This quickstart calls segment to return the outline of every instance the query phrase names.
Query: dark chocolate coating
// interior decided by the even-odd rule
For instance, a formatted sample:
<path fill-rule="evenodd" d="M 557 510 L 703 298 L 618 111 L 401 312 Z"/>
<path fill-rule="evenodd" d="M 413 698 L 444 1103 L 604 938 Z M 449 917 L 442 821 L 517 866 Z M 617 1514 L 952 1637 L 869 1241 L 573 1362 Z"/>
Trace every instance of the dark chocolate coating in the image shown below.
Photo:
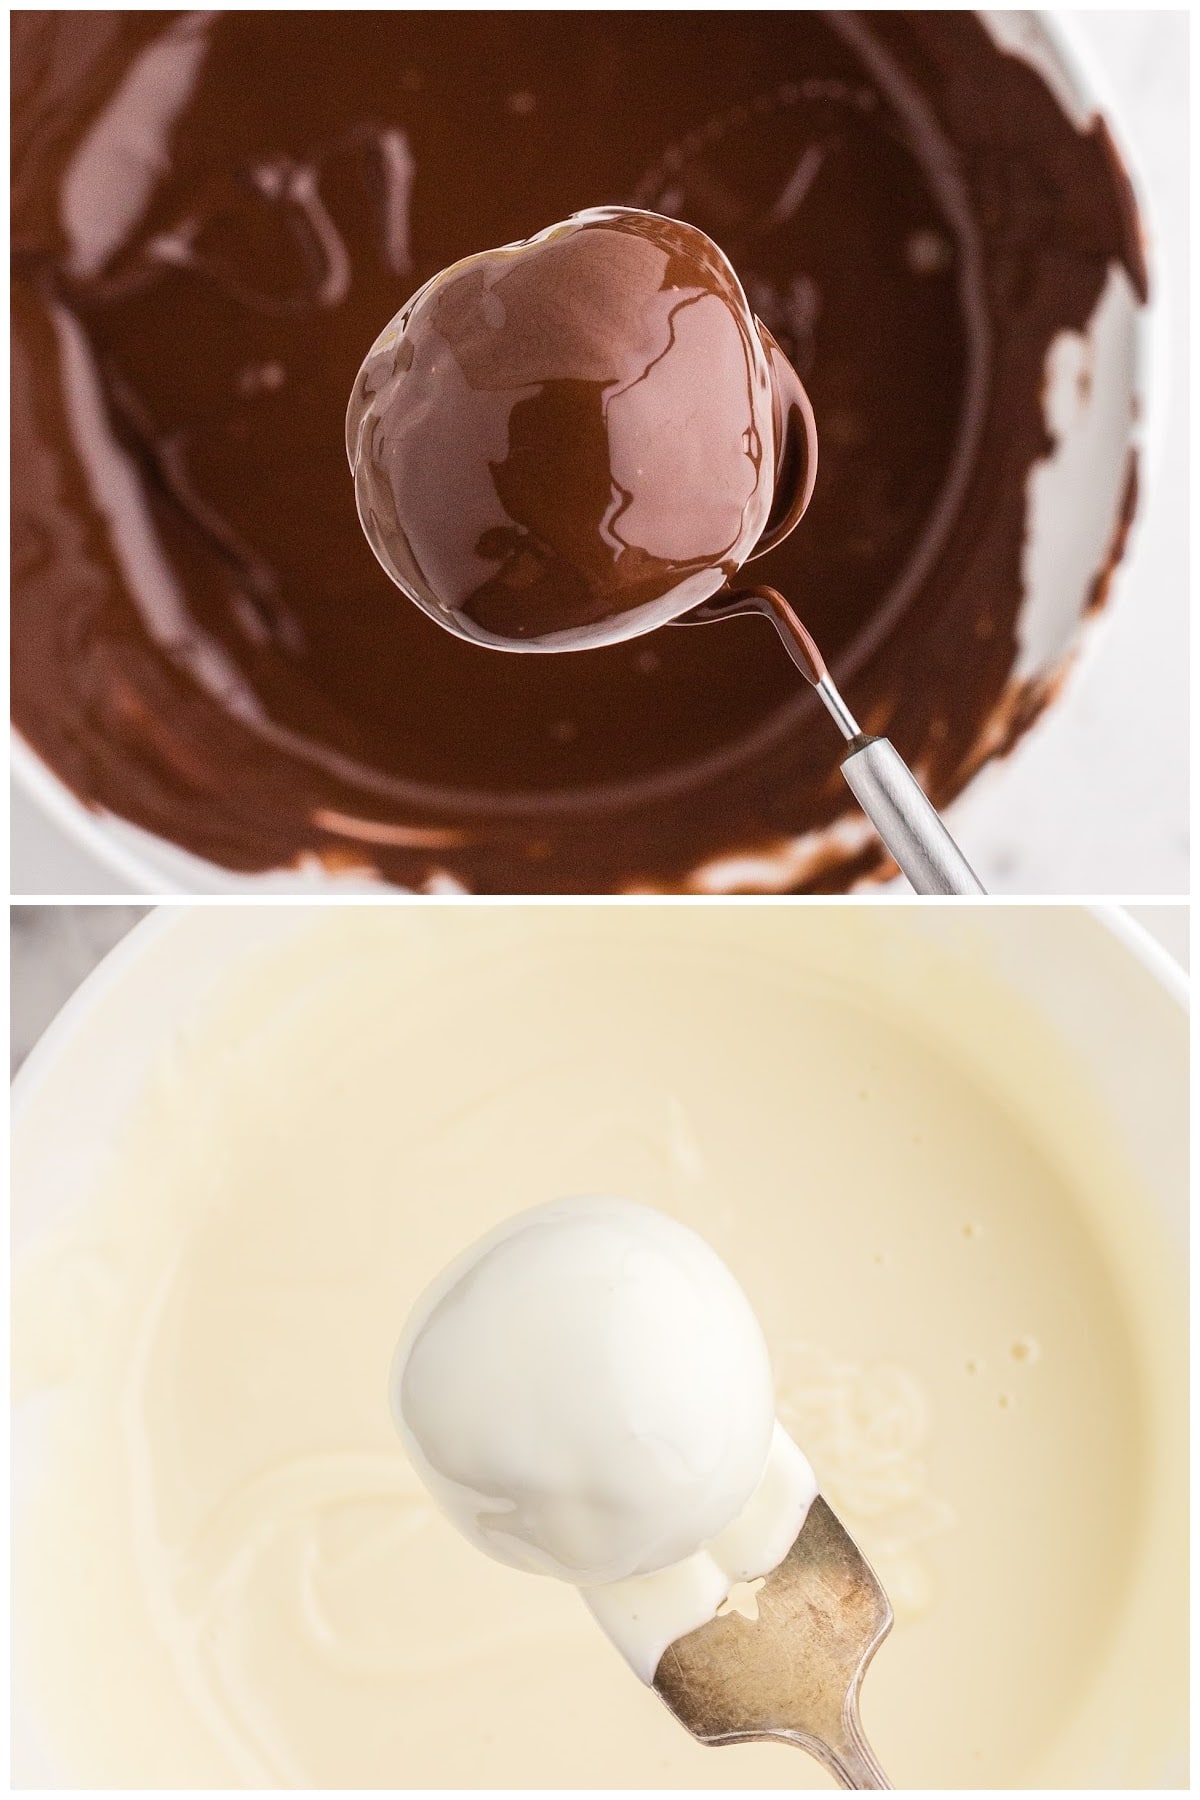
<path fill-rule="evenodd" d="M 518 244 L 475 254 L 427 282 L 380 335 L 359 373 L 347 413 L 347 445 L 363 528 L 382 566 L 409 597 L 459 636 L 502 649 L 557 651 L 615 643 L 654 629 L 716 593 L 753 552 L 773 514 L 790 510 L 790 497 L 775 495 L 775 467 L 787 464 L 772 366 L 733 270 L 716 245 L 693 226 L 633 209 L 595 208 Z M 787 474 L 802 484 L 805 460 Z"/>
<path fill-rule="evenodd" d="M 1085 328 L 1114 262 L 1145 282 L 1129 189 L 1101 121 L 1077 130 L 1027 63 L 998 49 L 975 15 L 703 12 L 278 12 L 13 14 L 13 714 L 25 741 L 76 794 L 231 870 L 257 872 L 309 859 L 416 888 L 452 879 L 479 892 L 590 891 L 705 886 L 713 862 L 746 859 L 750 887 L 765 856 L 848 815 L 835 735 L 764 619 L 677 630 L 579 654 L 502 656 L 455 638 L 399 596 L 364 541 L 344 460 L 344 409 L 365 349 L 409 293 L 481 245 L 508 244 L 586 207 L 622 203 L 689 220 L 721 245 L 759 317 L 805 381 L 821 430 L 821 475 L 803 526 L 753 566 L 808 624 L 865 728 L 888 732 L 940 806 L 1038 713 L 1052 682 L 1012 683 L 1029 469 L 1050 447 L 1041 404 L 1046 355 L 1059 332 Z M 830 844 L 796 879 L 838 889 L 878 864 L 878 851 Z"/>

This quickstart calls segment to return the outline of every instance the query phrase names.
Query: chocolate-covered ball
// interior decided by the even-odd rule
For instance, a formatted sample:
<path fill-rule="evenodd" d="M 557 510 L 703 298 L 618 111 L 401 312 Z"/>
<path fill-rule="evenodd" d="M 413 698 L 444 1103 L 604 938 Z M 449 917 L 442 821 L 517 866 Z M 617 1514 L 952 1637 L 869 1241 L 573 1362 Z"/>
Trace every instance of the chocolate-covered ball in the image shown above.
<path fill-rule="evenodd" d="M 555 651 L 615 642 L 653 629 L 715 594 L 748 558 L 789 531 L 807 500 L 813 465 L 811 414 L 796 377 L 751 314 L 732 265 L 706 234 L 684 223 L 622 207 L 582 212 L 526 241 L 466 258 L 427 282 L 386 327 L 362 365 L 348 409 L 347 443 L 360 517 L 375 556 L 399 587 L 443 625 L 473 641 L 505 649 Z"/>

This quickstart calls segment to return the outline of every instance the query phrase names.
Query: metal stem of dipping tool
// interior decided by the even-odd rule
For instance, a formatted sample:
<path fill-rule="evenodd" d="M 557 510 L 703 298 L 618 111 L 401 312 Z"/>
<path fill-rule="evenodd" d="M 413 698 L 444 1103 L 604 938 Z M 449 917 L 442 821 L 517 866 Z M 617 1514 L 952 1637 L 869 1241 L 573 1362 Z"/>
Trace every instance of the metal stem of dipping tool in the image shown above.
<path fill-rule="evenodd" d="M 817 646 L 787 600 L 771 587 L 759 587 L 715 597 L 689 613 L 680 623 L 715 622 L 741 613 L 758 612 L 771 619 L 797 668 L 814 689 L 848 744 L 840 766 L 847 783 L 898 867 L 918 894 L 977 895 L 986 892 L 907 765 L 888 739 L 865 735 L 834 683 Z"/>

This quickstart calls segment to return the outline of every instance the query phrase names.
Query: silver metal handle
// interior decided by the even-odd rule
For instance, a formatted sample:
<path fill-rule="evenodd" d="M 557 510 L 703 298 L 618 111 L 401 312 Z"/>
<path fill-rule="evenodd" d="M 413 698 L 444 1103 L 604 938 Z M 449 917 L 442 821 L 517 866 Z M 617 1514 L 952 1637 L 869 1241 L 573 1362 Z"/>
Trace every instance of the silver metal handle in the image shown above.
<path fill-rule="evenodd" d="M 916 893 L 945 895 L 984 894 L 984 889 L 914 777 L 889 740 L 880 738 L 853 739 L 841 765 L 846 781 L 887 848 Z"/>

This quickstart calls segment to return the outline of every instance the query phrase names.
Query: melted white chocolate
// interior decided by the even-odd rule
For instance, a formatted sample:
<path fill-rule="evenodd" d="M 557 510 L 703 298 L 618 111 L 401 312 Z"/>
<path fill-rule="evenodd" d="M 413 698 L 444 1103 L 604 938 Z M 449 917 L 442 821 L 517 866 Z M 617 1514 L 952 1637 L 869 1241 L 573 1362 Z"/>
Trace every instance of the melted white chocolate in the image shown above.
<path fill-rule="evenodd" d="M 584 1588 L 655 1575 L 690 1558 L 738 1520 L 762 1485 L 776 1425 L 770 1353 L 745 1295 L 703 1238 L 673 1217 L 620 1197 L 565 1196 L 527 1209 L 461 1253 L 436 1279 L 406 1323 L 391 1367 L 391 1411 L 407 1454 L 441 1509 L 478 1548 L 504 1562 Z M 782 1558 L 781 1554 L 751 1571 L 763 1575 Z"/>
<path fill-rule="evenodd" d="M 825 1779 L 804 1755 L 775 1744 L 708 1750 L 692 1742 L 617 1655 L 570 1588 L 484 1559 L 435 1511 L 396 1444 L 386 1382 L 398 1319 L 460 1247 L 532 1201 L 578 1191 L 620 1192 L 689 1222 L 709 1240 L 746 1291 L 773 1353 L 782 1421 L 808 1451 L 823 1489 L 893 1587 L 899 1619 L 863 1690 L 867 1733 L 897 1786 L 1138 1785 L 1160 1782 L 1178 1754 L 1186 1619 L 1180 1287 L 1155 1220 L 1076 1064 L 977 959 L 858 909 L 395 908 L 305 919 L 291 940 L 236 967 L 178 1032 L 78 1207 L 23 1255 L 16 1292 L 14 1355 L 22 1391 L 39 1393 L 38 1487 L 23 1499 L 16 1548 L 16 1671 L 58 1776 L 77 1785 L 385 1787 L 821 1787 Z M 17 1134 L 16 1209 L 43 1156 L 36 1096 Z"/>

